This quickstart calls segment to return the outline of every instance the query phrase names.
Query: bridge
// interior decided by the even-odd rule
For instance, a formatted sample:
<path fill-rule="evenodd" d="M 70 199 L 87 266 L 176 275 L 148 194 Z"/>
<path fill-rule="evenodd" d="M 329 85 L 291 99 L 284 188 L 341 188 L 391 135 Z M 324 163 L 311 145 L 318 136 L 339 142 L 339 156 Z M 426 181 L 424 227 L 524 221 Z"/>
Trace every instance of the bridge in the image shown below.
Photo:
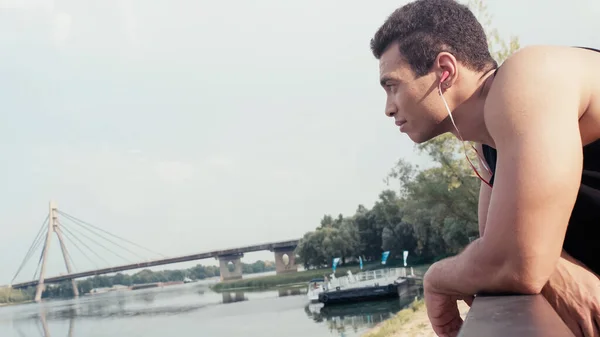
<path fill-rule="evenodd" d="M 239 279 L 243 278 L 241 259 L 245 253 L 261 251 L 270 251 L 274 253 L 275 265 L 277 274 L 297 272 L 294 252 L 300 240 L 291 240 L 251 245 L 242 247 L 211 251 L 173 257 L 167 257 L 88 223 L 58 209 L 54 203 L 50 202 L 49 213 L 11 282 L 10 287 L 17 289 L 35 286 L 36 290 L 35 301 L 39 302 L 47 284 L 70 280 L 73 285 L 73 291 L 76 298 L 79 294 L 75 279 L 124 271 L 190 261 L 212 258 L 219 259 L 220 277 L 222 281 Z M 82 250 L 80 244 L 99 258 L 105 261 L 100 254 L 96 253 L 87 243 L 83 241 L 83 237 L 119 257 L 125 259 L 122 255 L 98 242 L 99 238 L 134 255 L 143 260 L 142 257 L 123 245 L 124 242 L 162 257 L 141 261 L 77 272 L 73 270 L 73 260 L 68 248 L 65 238 L 89 260 L 89 256 Z M 53 234 L 57 236 L 67 271 L 64 275 L 46 277 L 46 266 L 48 258 L 49 248 Z M 16 283 L 12 283 L 43 241 L 42 250 L 33 280 Z M 66 226 L 64 221 L 58 219 L 60 214 L 63 219 L 70 221 L 70 225 Z M 82 228 L 88 232 L 83 232 L 78 228 Z M 118 239 L 122 243 L 117 243 L 114 239 Z"/>

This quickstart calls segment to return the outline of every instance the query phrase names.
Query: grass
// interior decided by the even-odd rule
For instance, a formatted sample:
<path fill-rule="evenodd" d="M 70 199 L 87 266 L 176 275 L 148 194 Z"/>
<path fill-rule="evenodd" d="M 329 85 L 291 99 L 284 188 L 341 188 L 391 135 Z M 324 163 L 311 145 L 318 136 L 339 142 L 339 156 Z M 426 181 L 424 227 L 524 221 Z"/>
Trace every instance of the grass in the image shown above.
<path fill-rule="evenodd" d="M 332 271 L 329 267 L 324 269 L 308 270 L 300 272 L 294 273 L 276 275 L 239 280 L 219 282 L 211 287 L 214 291 L 220 291 L 236 289 L 267 289 L 293 285 L 302 283 L 303 284 L 315 278 L 321 278 L 325 275 L 330 275 Z M 358 265 L 343 267 L 338 267 L 335 274 L 337 278 L 346 275 L 348 270 L 355 274 L 361 271 Z M 430 265 L 414 266 L 414 271 L 416 275 L 423 275 Z M 384 267 L 377 263 L 373 264 L 365 265 L 363 270 L 371 270 Z"/>
<path fill-rule="evenodd" d="M 416 312 L 424 310 L 425 305 L 423 298 L 412 303 L 409 308 L 404 309 L 399 312 L 392 318 L 380 324 L 377 328 L 366 334 L 362 337 L 387 337 L 392 336 L 400 329 L 398 328 L 407 323 L 414 317 Z M 428 327 L 424 324 L 421 324 L 417 327 L 425 329 Z"/>
<path fill-rule="evenodd" d="M 249 288 L 254 289 L 259 289 L 276 288 L 282 286 L 287 286 L 301 283 L 305 283 L 315 278 L 321 278 L 325 275 L 330 275 L 332 271 L 328 268 L 326 269 L 307 270 L 301 272 L 268 276 L 231 281 L 226 281 L 218 283 L 212 286 L 213 290 L 218 291 L 234 289 L 245 289 Z M 360 271 L 359 266 L 354 266 L 350 267 L 338 267 L 335 274 L 338 278 L 346 274 L 349 269 L 352 273 L 356 273 Z"/>
<path fill-rule="evenodd" d="M 408 336 L 431 337 L 436 336 L 429 322 L 425 305 L 423 298 L 415 301 L 407 308 L 399 312 L 394 316 L 386 321 L 379 324 L 369 331 L 362 335 L 362 337 L 391 337 Z M 470 308 L 462 301 L 458 301 L 458 308 L 461 316 L 464 320 Z"/>
<path fill-rule="evenodd" d="M 21 290 L 11 289 L 13 288 L 4 287 L 6 288 L 0 288 L 0 305 L 16 303 L 21 303 L 33 300 L 32 299 L 31 296 Z"/>

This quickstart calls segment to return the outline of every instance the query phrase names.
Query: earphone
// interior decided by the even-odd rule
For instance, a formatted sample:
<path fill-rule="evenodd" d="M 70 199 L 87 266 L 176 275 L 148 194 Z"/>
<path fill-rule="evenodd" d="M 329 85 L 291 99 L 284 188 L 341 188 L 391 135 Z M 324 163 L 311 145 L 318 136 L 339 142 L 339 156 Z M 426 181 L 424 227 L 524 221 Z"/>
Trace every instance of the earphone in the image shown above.
<path fill-rule="evenodd" d="M 440 83 L 444 82 L 449 76 L 449 72 L 448 71 L 444 71 L 442 74 L 442 79 L 441 77 Z"/>
<path fill-rule="evenodd" d="M 443 99 L 442 85 L 445 80 L 448 79 L 449 75 L 449 73 L 448 71 L 444 71 L 441 76 L 441 77 L 440 81 L 438 85 L 438 90 L 439 94 Z M 448 87 L 449 85 L 449 83 L 445 83 L 445 85 L 443 86 Z"/>
<path fill-rule="evenodd" d="M 451 110 L 448 105 L 445 99 L 441 88 L 444 81 L 449 77 L 449 71 L 444 71 L 441 76 L 441 78 L 438 87 L 439 93 L 446 109 L 449 117 L 457 133 L 458 138 L 461 140 L 466 158 L 472 168 L 477 176 L 485 183 L 489 186 L 492 187 L 491 183 L 483 178 L 479 173 L 471 161 L 466 152 L 466 147 L 465 142 L 454 120 Z M 484 159 L 475 148 L 471 143 L 471 146 L 475 152 L 478 156 L 482 165 L 487 172 L 491 175 L 493 174 L 492 172 L 486 164 Z M 450 83 L 445 83 L 446 88 Z"/>

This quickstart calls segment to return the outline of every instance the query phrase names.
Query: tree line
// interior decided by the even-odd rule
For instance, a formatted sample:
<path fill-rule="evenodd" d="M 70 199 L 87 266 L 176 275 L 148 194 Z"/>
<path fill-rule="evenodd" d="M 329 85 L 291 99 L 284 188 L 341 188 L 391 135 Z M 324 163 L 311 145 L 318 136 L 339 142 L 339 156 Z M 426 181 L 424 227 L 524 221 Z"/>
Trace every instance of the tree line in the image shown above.
<path fill-rule="evenodd" d="M 433 167 L 421 170 L 402 159 L 398 161 L 385 179 L 388 188 L 380 193 L 378 199 L 370 209 L 362 205 L 358 205 L 356 212 L 348 217 L 340 214 L 336 217 L 325 215 L 316 229 L 305 234 L 295 252 L 306 268 L 330 266 L 333 258 L 340 257 L 343 265 L 348 259 L 355 261 L 359 256 L 365 261 L 379 261 L 383 251 L 390 251 L 390 260 L 401 260 L 404 249 L 409 252 L 408 263 L 413 264 L 429 263 L 441 258 L 458 253 L 470 240 L 478 235 L 477 209 L 479 182 L 474 176 L 470 167 L 461 156 L 462 145 L 449 133 L 417 147 L 418 151 L 429 156 L 434 163 Z"/>
<path fill-rule="evenodd" d="M 99 275 L 82 280 L 75 281 L 81 295 L 89 293 L 94 289 L 99 288 L 109 288 L 116 285 L 127 286 L 142 284 L 162 282 L 182 282 L 186 277 L 192 280 L 201 280 L 220 276 L 220 270 L 218 266 L 206 266 L 199 264 L 195 266 L 187 269 L 155 271 L 148 269 L 144 269 L 131 275 L 120 273 L 113 275 Z M 42 295 L 43 298 L 69 298 L 73 296 L 72 285 L 70 281 L 66 280 L 59 283 L 48 285 Z M 242 269 L 244 274 L 267 272 L 275 270 L 275 263 L 271 261 L 264 261 L 260 260 L 250 264 L 242 263 Z M 13 297 L 19 296 L 21 301 L 33 299 L 35 292 L 35 287 L 30 287 L 21 291 L 12 294 Z M 3 303 L 2 298 L 4 297 L 0 296 L 0 303 Z M 5 302 L 9 302 L 7 294 L 6 298 Z"/>

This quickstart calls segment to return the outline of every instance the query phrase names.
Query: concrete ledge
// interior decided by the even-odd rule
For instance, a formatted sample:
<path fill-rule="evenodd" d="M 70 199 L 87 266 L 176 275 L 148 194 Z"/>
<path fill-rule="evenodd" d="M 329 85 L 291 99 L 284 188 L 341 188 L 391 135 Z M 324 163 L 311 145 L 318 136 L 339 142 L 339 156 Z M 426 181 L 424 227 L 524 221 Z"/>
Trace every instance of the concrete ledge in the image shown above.
<path fill-rule="evenodd" d="M 477 295 L 462 327 L 458 337 L 498 337 L 502 336 L 519 337 L 565 337 L 574 336 L 544 297 L 540 295 L 515 295 L 501 296 Z"/>

